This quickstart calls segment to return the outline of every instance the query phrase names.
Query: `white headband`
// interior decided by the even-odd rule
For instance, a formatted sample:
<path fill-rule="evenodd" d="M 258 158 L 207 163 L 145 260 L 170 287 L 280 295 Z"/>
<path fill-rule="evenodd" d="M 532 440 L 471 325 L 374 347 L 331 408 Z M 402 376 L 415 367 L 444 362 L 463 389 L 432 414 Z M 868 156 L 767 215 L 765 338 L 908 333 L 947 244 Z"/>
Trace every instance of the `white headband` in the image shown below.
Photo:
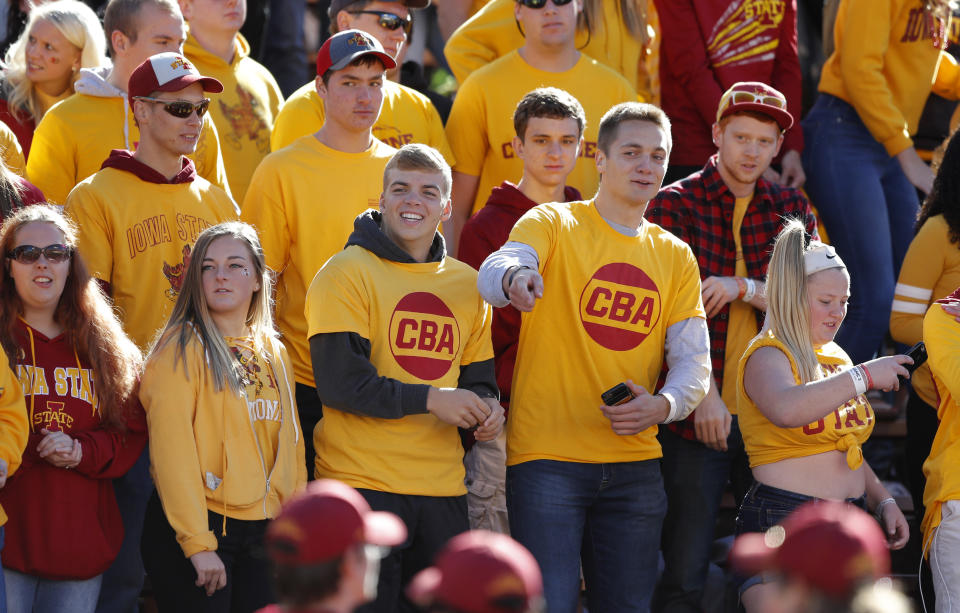
<path fill-rule="evenodd" d="M 835 268 L 846 268 L 844 263 L 841 258 L 837 255 L 833 246 L 828 245 L 818 242 L 811 242 L 809 247 L 804 253 L 804 266 L 806 275 L 808 276 L 823 270 Z"/>

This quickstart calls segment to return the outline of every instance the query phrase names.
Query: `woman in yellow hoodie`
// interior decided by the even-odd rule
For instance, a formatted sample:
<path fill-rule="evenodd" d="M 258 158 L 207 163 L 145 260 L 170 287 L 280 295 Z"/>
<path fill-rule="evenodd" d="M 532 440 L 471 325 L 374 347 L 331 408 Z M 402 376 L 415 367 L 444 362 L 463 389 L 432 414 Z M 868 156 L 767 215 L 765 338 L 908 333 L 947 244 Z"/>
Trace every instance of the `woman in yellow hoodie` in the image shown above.
<path fill-rule="evenodd" d="M 257 235 L 250 225 L 231 221 L 204 229 L 196 242 L 172 316 L 149 354 L 139 394 L 147 413 L 152 474 L 158 490 L 148 505 L 141 551 L 161 611 L 253 611 L 273 601 L 263 540 L 266 523 L 306 480 L 304 445 L 292 390 L 293 374 L 286 350 L 277 338 L 270 311 L 271 281 Z"/>

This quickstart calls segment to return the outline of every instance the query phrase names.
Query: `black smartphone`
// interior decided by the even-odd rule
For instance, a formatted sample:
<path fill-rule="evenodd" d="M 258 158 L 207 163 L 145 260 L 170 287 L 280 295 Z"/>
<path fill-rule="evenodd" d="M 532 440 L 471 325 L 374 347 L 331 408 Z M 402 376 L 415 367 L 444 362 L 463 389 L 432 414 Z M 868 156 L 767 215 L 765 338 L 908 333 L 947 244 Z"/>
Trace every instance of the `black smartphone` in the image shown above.
<path fill-rule="evenodd" d="M 601 397 L 603 402 L 607 406 L 615 406 L 627 402 L 635 397 L 625 383 L 620 383 L 615 386 L 602 393 Z"/>
<path fill-rule="evenodd" d="M 913 359 L 913 365 L 904 365 L 908 372 L 913 373 L 918 368 L 926 362 L 927 358 L 927 354 L 924 342 L 920 341 L 908 350 L 905 354 Z"/>

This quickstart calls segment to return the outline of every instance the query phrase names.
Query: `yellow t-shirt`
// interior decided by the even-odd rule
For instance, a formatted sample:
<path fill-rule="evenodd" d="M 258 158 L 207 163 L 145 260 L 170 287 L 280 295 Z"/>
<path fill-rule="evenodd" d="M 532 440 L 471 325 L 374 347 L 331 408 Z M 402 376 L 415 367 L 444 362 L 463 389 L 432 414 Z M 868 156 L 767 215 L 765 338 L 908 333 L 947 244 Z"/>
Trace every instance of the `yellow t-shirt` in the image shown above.
<path fill-rule="evenodd" d="M 42 191 L 49 201 L 63 204 L 73 187 L 98 171 L 113 149 L 123 149 L 134 151 L 139 140 L 139 132 L 132 113 L 125 99 L 120 97 L 96 97 L 78 93 L 56 105 L 47 112 L 35 130 L 27 166 L 27 179 Z M 216 130 L 210 116 L 205 116 L 196 151 L 189 157 L 195 162 L 197 175 L 230 193 Z M 124 128 L 124 118 L 126 122 L 126 134 Z"/>
<path fill-rule="evenodd" d="M 252 337 L 223 337 L 235 357 L 240 362 L 243 372 L 244 393 L 249 415 L 264 464 L 266 473 L 269 473 L 276 460 L 282 413 L 281 399 L 277 379 L 271 363 L 258 354 Z"/>
<path fill-rule="evenodd" d="M 861 445 L 866 441 L 873 429 L 875 421 L 871 406 L 863 394 L 854 397 L 823 418 L 802 427 L 790 428 L 779 427 L 770 422 L 747 395 L 743 386 L 743 376 L 746 364 L 753 352 L 762 347 L 775 347 L 784 353 L 790 362 L 795 382 L 801 383 L 795 361 L 786 348 L 771 332 L 767 331 L 755 337 L 746 350 L 739 364 L 737 385 L 739 425 L 751 467 L 767 464 L 790 458 L 805 457 L 833 450 L 845 451 L 847 464 L 853 471 L 860 467 L 863 459 Z M 816 356 L 825 377 L 846 370 L 853 365 L 846 353 L 834 341 L 816 349 Z"/>
<path fill-rule="evenodd" d="M 455 161 L 444 131 L 442 120 L 429 98 L 413 89 L 386 79 L 383 84 L 383 103 L 377 123 L 373 126 L 373 135 L 383 142 L 395 148 L 411 143 L 425 144 L 437 149 L 452 167 Z M 314 81 L 310 81 L 292 94 L 284 104 L 276 119 L 271 137 L 271 149 L 276 151 L 288 145 L 301 136 L 313 134 L 322 127 L 325 117 L 324 104 L 316 90 Z"/>
<path fill-rule="evenodd" d="M 924 545 L 928 544 L 941 520 L 941 506 L 943 502 L 960 499 L 960 444 L 960 407 L 957 402 L 960 397 L 960 364 L 957 359 L 960 354 L 960 325 L 937 304 L 933 304 L 926 314 L 923 324 L 923 334 L 929 357 L 929 363 L 939 395 L 938 412 L 940 423 L 928 457 L 923 466 L 926 482 L 923 499 L 926 510 L 922 523 Z M 955 299 L 950 301 L 954 305 L 958 304 Z"/>
<path fill-rule="evenodd" d="M 600 411 L 602 392 L 629 378 L 653 394 L 663 362 L 666 331 L 670 325 L 692 317 L 705 317 L 701 299 L 699 269 L 689 246 L 655 224 L 644 221 L 638 237 L 628 237 L 614 230 L 599 214 L 592 201 L 541 204 L 527 212 L 514 227 L 508 240 L 527 244 L 537 252 L 545 291 L 532 312 L 523 314 L 507 431 L 508 465 L 539 459 L 594 463 L 644 460 L 661 457 L 656 425 L 634 436 L 619 436 L 612 431 L 609 420 Z"/>
<path fill-rule="evenodd" d="M 890 320 L 890 331 L 894 340 L 911 346 L 923 339 L 923 316 L 934 301 L 949 295 L 960 285 L 960 246 L 950 241 L 949 227 L 942 214 L 928 218 L 911 243 L 903 262 L 896 287 Z M 927 404 L 936 407 L 939 401 L 929 366 L 925 364 L 911 374 L 911 384 L 916 392 Z"/>
<path fill-rule="evenodd" d="M 371 341 L 370 360 L 380 375 L 413 384 L 427 384 L 437 387 L 457 387 L 461 366 L 494 358 L 490 334 L 491 310 L 477 291 L 477 271 L 449 256 L 439 262 L 401 263 L 384 259 L 355 244 L 331 258 L 311 283 L 306 307 L 310 337 L 322 333 L 353 332 Z M 352 486 L 400 494 L 432 496 L 457 496 L 465 494 L 462 446 L 457 429 L 428 414 L 409 415 L 399 419 L 381 419 L 356 415 L 324 406 L 324 416 L 314 432 L 317 477 L 336 478 Z"/>
<path fill-rule="evenodd" d="M 960 93 L 960 71 L 954 58 L 947 53 L 934 47 L 923 3 L 916 0 L 889 0 L 880 4 L 873 0 L 844 0 L 839 8 L 834 29 L 835 51 L 824 64 L 818 89 L 850 103 L 875 139 L 893 156 L 912 146 L 911 136 L 915 132 L 930 90 L 948 99 L 956 99 Z"/>
<path fill-rule="evenodd" d="M 224 221 L 236 220 L 238 212 L 232 199 L 221 189 L 198 177 L 189 183 L 166 184 L 149 183 L 124 170 L 107 168 L 84 180 L 72 190 L 65 205 L 65 214 L 76 222 L 79 228 L 78 249 L 92 275 L 111 284 L 114 302 L 125 330 L 134 342 L 143 350 L 148 348 L 156 332 L 166 324 L 183 282 L 192 246 L 203 229 Z"/>
<path fill-rule="evenodd" d="M 587 121 L 584 137 L 585 141 L 574 169 L 565 182 L 585 195 L 594 195 L 599 181 L 594 160 L 599 122 L 604 113 L 617 103 L 637 100 L 637 95 L 626 80 L 609 68 L 583 54 L 572 69 L 562 73 L 551 73 L 533 68 L 515 51 L 471 74 L 460 87 L 447 123 L 447 136 L 457 161 L 454 170 L 469 175 L 481 177 L 471 214 L 482 208 L 493 188 L 507 180 L 517 182 L 523 174 L 523 163 L 512 150 L 512 140 L 515 135 L 513 115 L 517 105 L 523 96 L 537 87 L 552 86 L 565 90 L 577 98 L 583 107 Z"/>
<path fill-rule="evenodd" d="M 737 390 L 736 384 L 738 364 L 743 353 L 750 341 L 758 332 L 754 307 L 742 300 L 737 299 L 730 303 L 724 360 L 724 374 L 721 389 L 721 398 L 732 414 L 736 414 Z M 735 276 L 747 277 L 748 273 L 743 255 L 741 233 L 742 224 L 747 208 L 753 197 L 736 198 L 733 215 L 733 233 L 736 251 L 736 259 Z"/>
<path fill-rule="evenodd" d="M 270 151 L 270 135 L 273 124 L 283 102 L 282 93 L 272 74 L 263 66 L 249 57 L 250 44 L 238 33 L 233 61 L 229 63 L 203 48 L 191 34 L 184 45 L 184 53 L 202 75 L 218 79 L 223 84 L 224 92 L 211 96 L 210 114 L 218 131 L 223 160 L 233 196 L 237 202 L 242 202 L 252 175 L 258 164 Z"/>
<path fill-rule="evenodd" d="M 328 259 L 343 248 L 352 230 L 355 218 L 366 209 L 378 207 L 385 165 L 397 150 L 374 139 L 371 147 L 363 153 L 345 153 L 331 149 L 311 135 L 302 137 L 288 147 L 267 156 L 255 172 L 242 207 L 241 218 L 257 228 L 268 266 L 278 273 L 276 308 L 277 324 L 292 358 L 296 381 L 311 386 L 315 385 L 311 364 L 304 308 L 306 290 L 313 277 Z"/>
<path fill-rule="evenodd" d="M 577 34 L 576 43 L 578 49 L 608 66 L 626 78 L 643 99 L 659 103 L 659 20 L 653 0 L 645 0 L 644 5 L 649 41 L 645 48 L 628 30 L 623 17 L 619 0 L 603 0 L 600 4 L 603 16 L 593 25 L 597 31 L 588 36 L 585 29 Z M 516 26 L 514 15 L 515 0 L 491 0 L 458 28 L 447 41 L 444 54 L 457 81 L 462 84 L 472 72 L 524 45 L 525 39 Z"/>

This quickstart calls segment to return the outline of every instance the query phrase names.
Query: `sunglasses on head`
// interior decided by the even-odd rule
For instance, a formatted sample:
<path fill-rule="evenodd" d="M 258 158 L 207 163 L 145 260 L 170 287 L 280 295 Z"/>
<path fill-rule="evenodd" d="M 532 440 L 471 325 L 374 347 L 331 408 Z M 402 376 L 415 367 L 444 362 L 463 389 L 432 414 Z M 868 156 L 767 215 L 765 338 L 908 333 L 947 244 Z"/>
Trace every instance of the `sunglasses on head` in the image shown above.
<path fill-rule="evenodd" d="M 61 262 L 69 259 L 73 252 L 73 248 L 64 244 L 52 244 L 41 248 L 33 245 L 22 245 L 10 250 L 7 254 L 7 258 L 13 259 L 22 264 L 31 264 L 37 262 L 41 254 L 44 256 L 47 261 L 52 263 Z"/>
<path fill-rule="evenodd" d="M 546 4 L 548 0 L 515 0 L 520 4 L 529 8 L 536 9 L 543 8 Z M 562 6 L 570 3 L 573 0 L 551 0 L 555 6 Z"/>
<path fill-rule="evenodd" d="M 405 18 L 393 13 L 380 11 L 368 10 L 361 10 L 359 11 L 351 11 L 350 14 L 366 14 L 377 15 L 379 18 L 379 25 L 384 28 L 391 31 L 403 27 L 405 33 L 409 35 L 412 29 L 412 19 L 409 15 Z"/>
<path fill-rule="evenodd" d="M 786 101 L 778 97 L 764 94 L 745 91 L 732 92 L 729 103 L 735 104 L 752 103 L 754 102 L 782 109 L 786 109 Z"/>
<path fill-rule="evenodd" d="M 164 100 L 143 96 L 136 96 L 135 99 L 162 104 L 166 112 L 175 117 L 180 118 L 187 118 L 196 110 L 198 117 L 202 117 L 207 111 L 211 100 L 206 98 L 197 103 L 181 100 L 172 101 Z"/>

